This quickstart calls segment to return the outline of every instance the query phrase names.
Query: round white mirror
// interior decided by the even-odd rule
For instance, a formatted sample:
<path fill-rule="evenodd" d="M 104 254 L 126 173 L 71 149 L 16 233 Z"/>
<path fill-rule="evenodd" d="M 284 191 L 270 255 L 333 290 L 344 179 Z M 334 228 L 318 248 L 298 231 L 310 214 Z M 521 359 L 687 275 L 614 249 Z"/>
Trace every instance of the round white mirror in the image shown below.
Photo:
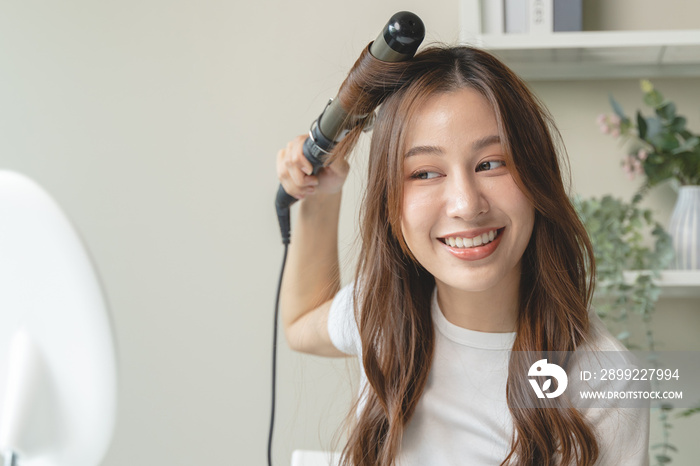
<path fill-rule="evenodd" d="M 94 267 L 79 237 L 57 204 L 39 185 L 24 176 L 10 171 L 0 171 L 0 448 L 5 456 L 5 465 L 13 462 L 18 466 L 96 466 L 102 460 L 111 440 L 116 418 L 117 376 L 114 343 L 107 306 Z"/>

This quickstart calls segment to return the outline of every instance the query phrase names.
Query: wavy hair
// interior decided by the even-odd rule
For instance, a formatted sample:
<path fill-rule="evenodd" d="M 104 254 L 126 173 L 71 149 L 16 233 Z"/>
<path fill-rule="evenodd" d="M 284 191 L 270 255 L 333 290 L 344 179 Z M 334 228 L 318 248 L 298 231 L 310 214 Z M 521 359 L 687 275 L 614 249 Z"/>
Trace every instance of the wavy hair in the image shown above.
<path fill-rule="evenodd" d="M 494 109 L 506 160 L 516 183 L 535 208 L 535 220 L 531 238 L 523 257 L 515 342 L 510 357 L 507 387 L 507 401 L 514 425 L 511 449 L 501 465 L 549 465 L 560 464 L 593 465 L 599 453 L 594 431 L 579 411 L 566 404 L 557 409 L 526 409 L 530 388 L 522 376 L 528 372 L 519 352 L 542 353 L 573 351 L 588 339 L 588 308 L 594 285 L 594 262 L 590 240 L 570 201 L 563 182 L 553 133 L 560 140 L 550 115 L 519 77 L 492 55 L 477 48 L 434 46 L 422 50 L 411 61 L 385 64 L 373 58 L 366 49 L 349 74 L 338 95 L 344 107 L 354 114 L 368 113 L 381 104 L 371 140 L 367 186 L 361 209 L 361 247 L 357 269 L 356 314 L 362 345 L 362 362 L 368 383 L 341 459 L 344 466 L 390 466 L 396 462 L 404 431 L 423 393 L 431 366 L 435 338 L 430 308 L 435 279 L 414 259 L 401 234 L 403 183 L 403 156 L 407 125 L 421 104 L 435 94 L 471 87 L 485 97 Z M 332 157 L 345 157 L 354 146 L 360 131 L 357 127 L 338 146 Z M 557 361 L 566 368 L 570 361 Z"/>

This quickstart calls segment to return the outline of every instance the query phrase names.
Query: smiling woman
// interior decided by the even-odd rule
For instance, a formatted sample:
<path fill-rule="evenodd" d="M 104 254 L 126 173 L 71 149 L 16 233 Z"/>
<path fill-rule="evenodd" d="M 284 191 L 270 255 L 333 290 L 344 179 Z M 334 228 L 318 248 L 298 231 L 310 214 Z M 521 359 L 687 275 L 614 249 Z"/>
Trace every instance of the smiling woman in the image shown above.
<path fill-rule="evenodd" d="M 362 56 L 348 77 L 350 93 L 339 96 L 354 115 L 366 113 L 381 103 L 370 148 L 368 182 L 363 204 L 361 228 L 362 245 L 355 282 L 340 290 L 337 254 L 337 223 L 342 185 L 349 168 L 345 158 L 356 142 L 360 129 L 353 131 L 336 149 L 331 163 L 314 177 L 301 152 L 302 136 L 278 153 L 278 175 L 286 191 L 301 199 L 296 238 L 291 247 L 282 290 L 283 319 L 288 340 L 293 349 L 327 356 L 356 355 L 362 363 L 362 386 L 342 460 L 343 465 L 576 465 L 643 464 L 647 461 L 648 411 L 636 410 L 621 414 L 613 408 L 603 414 L 561 402 L 556 409 L 533 409 L 528 397 L 532 395 L 521 353 L 535 353 L 570 371 L 576 358 L 558 359 L 552 352 L 574 352 L 589 349 L 618 350 L 622 348 L 588 308 L 593 289 L 594 263 L 589 239 L 569 200 L 562 181 L 549 116 L 520 79 L 489 53 L 466 47 L 434 47 L 423 50 L 408 62 L 376 68 Z"/>

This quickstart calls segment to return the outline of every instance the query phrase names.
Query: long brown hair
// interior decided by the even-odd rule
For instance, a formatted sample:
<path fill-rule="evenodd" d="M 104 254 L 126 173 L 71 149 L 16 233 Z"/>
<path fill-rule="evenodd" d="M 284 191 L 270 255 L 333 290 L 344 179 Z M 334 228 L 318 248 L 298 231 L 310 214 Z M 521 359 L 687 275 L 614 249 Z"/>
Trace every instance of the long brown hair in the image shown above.
<path fill-rule="evenodd" d="M 505 155 L 515 181 L 536 209 L 532 237 L 523 256 L 516 335 L 510 358 L 506 398 L 515 425 L 510 450 L 502 465 L 594 464 L 599 450 L 594 432 L 581 413 L 571 406 L 549 409 L 526 408 L 523 374 L 528 373 L 519 351 L 544 353 L 574 351 L 588 336 L 588 306 L 593 291 L 594 261 L 590 241 L 568 198 L 561 175 L 553 134 L 558 136 L 550 116 L 522 80 L 491 54 L 475 48 L 434 46 L 423 50 L 408 62 L 392 64 L 379 63 L 365 50 L 346 80 L 339 95 L 344 106 L 355 114 L 367 113 L 381 104 L 370 147 L 368 180 L 361 213 L 361 250 L 357 268 L 356 313 L 362 345 L 362 362 L 368 383 L 362 398 L 362 406 L 343 453 L 342 465 L 392 466 L 398 454 L 404 430 L 412 416 L 425 387 L 431 365 L 435 340 L 430 306 L 435 280 L 413 257 L 404 242 L 400 227 L 403 189 L 403 158 L 406 126 L 421 103 L 437 93 L 453 91 L 467 87 L 480 92 L 494 108 Z M 336 149 L 334 157 L 345 157 L 355 143 L 360 130 L 356 128 Z M 557 361 L 565 367 L 569 361 Z"/>

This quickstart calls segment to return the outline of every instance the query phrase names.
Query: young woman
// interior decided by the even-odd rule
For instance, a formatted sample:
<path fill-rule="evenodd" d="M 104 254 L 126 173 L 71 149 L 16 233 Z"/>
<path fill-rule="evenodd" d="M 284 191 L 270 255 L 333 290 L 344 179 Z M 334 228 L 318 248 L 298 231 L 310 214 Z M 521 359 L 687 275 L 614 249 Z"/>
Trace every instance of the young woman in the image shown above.
<path fill-rule="evenodd" d="M 567 197 L 551 132 L 551 119 L 520 79 L 489 53 L 468 47 L 430 47 L 406 63 L 377 66 L 365 52 L 351 72 L 339 95 L 345 107 L 360 115 L 381 104 L 373 130 L 366 191 L 362 208 L 360 257 L 354 282 L 340 290 L 337 245 L 337 225 L 342 186 L 349 169 L 346 159 L 360 132 L 355 129 L 336 149 L 329 165 L 315 177 L 301 152 L 302 135 L 278 153 L 278 176 L 287 192 L 300 199 L 282 292 L 283 322 L 289 344 L 295 350 L 326 356 L 356 355 L 362 362 L 362 390 L 342 462 L 346 465 L 647 465 L 648 410 L 580 409 L 564 403 L 556 409 L 532 408 L 525 400 L 532 390 L 524 379 L 528 369 L 516 355 L 525 352 L 568 352 L 585 349 L 623 350 L 589 308 L 593 287 L 594 263 L 589 239 Z M 563 360 L 561 365 L 571 369 L 573 361 Z"/>

